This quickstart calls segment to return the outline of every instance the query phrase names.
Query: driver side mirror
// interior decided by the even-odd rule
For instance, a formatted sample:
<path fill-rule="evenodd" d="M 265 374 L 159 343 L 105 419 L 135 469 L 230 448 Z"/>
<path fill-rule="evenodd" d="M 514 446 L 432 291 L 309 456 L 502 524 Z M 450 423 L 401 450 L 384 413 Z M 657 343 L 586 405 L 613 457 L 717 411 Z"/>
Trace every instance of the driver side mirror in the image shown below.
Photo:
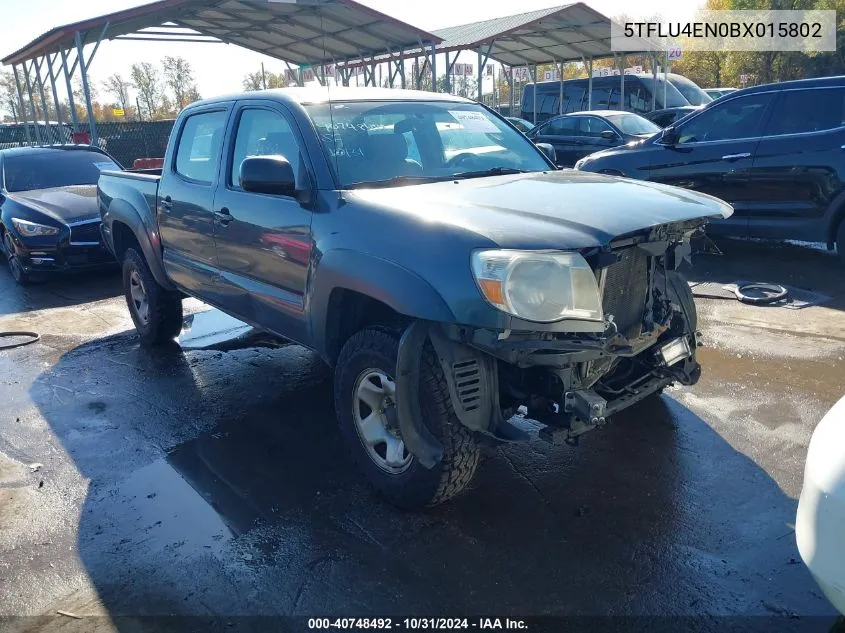
<path fill-rule="evenodd" d="M 675 145 L 678 141 L 680 137 L 677 130 L 674 126 L 670 126 L 663 129 L 660 139 L 661 144 L 670 146 Z"/>
<path fill-rule="evenodd" d="M 270 156 L 254 156 L 245 158 L 240 167 L 239 176 L 240 185 L 245 191 L 258 193 L 293 196 L 296 191 L 295 175 L 289 162 L 284 156 L 278 155 Z"/>
<path fill-rule="evenodd" d="M 616 133 L 614 131 L 610 130 L 605 130 L 600 132 L 600 136 L 604 139 L 611 140 L 615 140 L 618 138 Z"/>
<path fill-rule="evenodd" d="M 547 143 L 535 143 L 536 147 L 553 163 L 557 166 L 556 152 L 554 148 L 551 144 Z"/>

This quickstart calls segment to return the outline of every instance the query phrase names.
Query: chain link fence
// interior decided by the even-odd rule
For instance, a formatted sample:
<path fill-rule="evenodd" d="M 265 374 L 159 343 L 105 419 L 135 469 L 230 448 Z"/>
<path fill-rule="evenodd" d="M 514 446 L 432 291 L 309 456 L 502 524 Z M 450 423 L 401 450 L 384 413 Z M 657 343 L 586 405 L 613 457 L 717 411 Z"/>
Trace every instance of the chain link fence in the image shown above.
<path fill-rule="evenodd" d="M 131 168 L 135 160 L 141 158 L 163 158 L 165 153 L 169 137 L 174 124 L 174 120 L 163 120 L 146 122 L 105 122 L 97 124 L 98 134 L 101 140 L 100 146 L 115 158 L 124 167 Z"/>
<path fill-rule="evenodd" d="M 144 122 L 102 122 L 97 124 L 99 140 L 98 145 L 110 154 L 124 167 L 131 168 L 135 160 L 141 158 L 163 158 L 174 120 L 163 120 Z M 36 124 L 10 123 L 0 125 L 0 149 L 15 147 L 73 143 L 75 139 L 70 125 L 53 122 L 40 122 Z M 82 128 L 87 131 L 87 124 L 82 123 Z"/>

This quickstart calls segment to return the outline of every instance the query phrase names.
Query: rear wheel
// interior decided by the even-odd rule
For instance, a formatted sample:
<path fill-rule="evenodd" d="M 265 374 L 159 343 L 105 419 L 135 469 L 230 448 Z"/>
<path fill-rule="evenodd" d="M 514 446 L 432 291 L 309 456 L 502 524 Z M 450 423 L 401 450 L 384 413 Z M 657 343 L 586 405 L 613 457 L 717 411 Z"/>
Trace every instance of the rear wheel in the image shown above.
<path fill-rule="evenodd" d="M 164 344 L 173 340 L 181 331 L 183 318 L 181 297 L 178 292 L 168 290 L 159 285 L 153 276 L 144 258 L 135 250 L 130 248 L 125 252 L 123 264 L 123 282 L 126 301 L 142 345 L 149 347 Z"/>
<path fill-rule="evenodd" d="M 27 285 L 31 283 L 32 279 L 30 275 L 24 270 L 19 260 L 14 243 L 11 237 L 7 231 L 3 237 L 4 252 L 10 272 L 15 281 L 20 285 Z"/>
<path fill-rule="evenodd" d="M 426 348 L 422 360 L 421 397 L 423 420 L 429 430 L 443 445 L 443 458 L 433 469 L 424 468 L 407 450 L 396 422 L 395 409 L 396 386 L 395 378 L 399 333 L 377 329 L 365 329 L 353 335 L 342 349 L 335 371 L 335 406 L 342 431 L 357 465 L 373 486 L 395 505 L 408 509 L 417 509 L 438 504 L 451 498 L 465 488 L 474 474 L 478 463 L 479 450 L 471 432 L 459 422 L 453 410 L 445 379 L 430 344 Z"/>

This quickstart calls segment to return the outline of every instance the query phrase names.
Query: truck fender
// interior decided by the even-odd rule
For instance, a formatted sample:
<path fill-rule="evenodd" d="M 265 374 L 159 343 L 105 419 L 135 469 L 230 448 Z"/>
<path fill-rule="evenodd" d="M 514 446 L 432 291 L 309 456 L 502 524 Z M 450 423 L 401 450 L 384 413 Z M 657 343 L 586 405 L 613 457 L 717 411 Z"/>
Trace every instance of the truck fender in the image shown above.
<path fill-rule="evenodd" d="M 413 272 L 387 260 L 357 251 L 338 249 L 323 254 L 316 265 L 310 281 L 311 288 L 308 309 L 311 314 L 311 336 L 317 351 L 327 357 L 327 329 L 330 298 L 333 290 L 340 288 L 357 292 L 383 303 L 398 313 L 417 319 L 446 323 L 455 323 L 455 317 L 440 294 L 425 280 Z"/>
<path fill-rule="evenodd" d="M 116 222 L 126 225 L 130 230 L 140 246 L 142 253 L 153 276 L 158 284 L 169 290 L 176 290 L 175 286 L 169 281 L 164 268 L 161 253 L 161 248 L 157 231 L 148 227 L 138 210 L 126 200 L 120 199 L 113 199 L 103 217 L 104 224 L 108 229 L 108 238 L 110 248 L 114 254 L 115 249 L 114 240 L 114 226 Z M 140 194 L 136 194 L 140 198 Z"/>

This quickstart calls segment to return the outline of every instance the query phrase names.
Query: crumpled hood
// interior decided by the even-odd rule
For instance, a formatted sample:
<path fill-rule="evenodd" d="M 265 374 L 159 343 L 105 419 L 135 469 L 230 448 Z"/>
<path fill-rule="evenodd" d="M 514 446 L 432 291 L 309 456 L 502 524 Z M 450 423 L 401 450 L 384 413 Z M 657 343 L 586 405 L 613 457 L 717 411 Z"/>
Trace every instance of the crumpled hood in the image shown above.
<path fill-rule="evenodd" d="M 417 215 L 421 221 L 451 224 L 485 236 L 504 248 L 583 248 L 603 245 L 620 236 L 658 225 L 701 218 L 727 218 L 733 213 L 731 206 L 711 196 L 669 186 L 572 170 L 510 175 L 380 189 L 360 189 L 347 192 L 350 198 L 398 212 Z"/>
<path fill-rule="evenodd" d="M 9 193 L 7 197 L 17 203 L 44 214 L 63 224 L 85 220 L 99 217 L 96 185 L 73 185 L 62 187 Z"/>

